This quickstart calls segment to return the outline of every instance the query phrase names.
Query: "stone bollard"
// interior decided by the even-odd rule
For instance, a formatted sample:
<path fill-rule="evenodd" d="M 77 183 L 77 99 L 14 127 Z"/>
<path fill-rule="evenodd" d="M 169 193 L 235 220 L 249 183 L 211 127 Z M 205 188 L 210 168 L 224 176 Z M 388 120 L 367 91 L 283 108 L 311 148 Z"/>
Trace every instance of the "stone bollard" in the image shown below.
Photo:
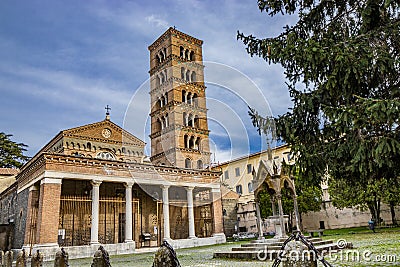
<path fill-rule="evenodd" d="M 0 251 L 0 267 L 3 267 L 4 265 L 4 253 L 1 249 Z"/>
<path fill-rule="evenodd" d="M 318 255 L 315 254 L 314 251 L 310 251 L 302 242 L 293 240 L 286 244 L 284 256 L 282 260 L 282 266 L 285 267 L 317 267 L 317 259 Z"/>
<path fill-rule="evenodd" d="M 43 265 L 43 254 L 39 252 L 39 250 L 37 250 L 37 252 L 32 256 L 31 261 L 31 267 L 42 267 Z"/>
<path fill-rule="evenodd" d="M 12 267 L 13 256 L 13 252 L 11 251 L 7 251 L 6 253 L 5 251 L 4 258 L 4 267 Z"/>
<path fill-rule="evenodd" d="M 54 267 L 69 267 L 68 260 L 68 253 L 63 249 L 65 248 L 61 248 L 61 251 L 58 251 L 56 254 L 55 258 Z"/>
<path fill-rule="evenodd" d="M 164 241 L 160 248 L 157 251 L 155 255 L 152 267 L 181 267 L 181 266 L 178 260 L 175 252 L 171 246 L 167 241 Z"/>
<path fill-rule="evenodd" d="M 92 261 L 91 267 L 111 267 L 109 256 L 108 252 L 102 247 L 104 246 L 100 246 L 98 250 L 95 253 L 93 259 L 93 263 Z"/>
<path fill-rule="evenodd" d="M 17 255 L 16 263 L 16 267 L 26 267 L 27 265 L 27 259 L 25 249 L 22 249 Z"/>

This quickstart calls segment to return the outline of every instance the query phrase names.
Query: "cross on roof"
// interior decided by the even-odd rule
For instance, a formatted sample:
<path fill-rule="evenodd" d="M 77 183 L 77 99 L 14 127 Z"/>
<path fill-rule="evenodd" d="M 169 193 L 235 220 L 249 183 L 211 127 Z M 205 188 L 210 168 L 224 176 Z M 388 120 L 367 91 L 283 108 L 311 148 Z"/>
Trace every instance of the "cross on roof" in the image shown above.
<path fill-rule="evenodd" d="M 105 107 L 106 111 L 106 115 L 110 115 L 109 111 L 112 109 L 108 106 L 110 105 L 108 105 Z"/>

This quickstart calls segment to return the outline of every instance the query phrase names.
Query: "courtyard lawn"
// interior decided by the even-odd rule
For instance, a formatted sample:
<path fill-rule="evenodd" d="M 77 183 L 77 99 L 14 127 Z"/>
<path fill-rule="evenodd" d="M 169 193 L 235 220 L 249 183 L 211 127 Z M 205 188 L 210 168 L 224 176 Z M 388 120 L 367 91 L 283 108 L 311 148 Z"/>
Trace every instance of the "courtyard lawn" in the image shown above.
<path fill-rule="evenodd" d="M 377 229 L 377 233 L 373 233 L 366 228 L 355 228 L 353 229 L 327 230 L 323 239 L 331 239 L 335 241 L 342 240 L 353 243 L 354 249 L 341 253 L 337 253 L 326 257 L 327 261 L 334 266 L 350 266 L 354 267 L 369 266 L 400 266 L 400 228 L 387 228 Z M 175 250 L 182 267 L 241 267 L 245 266 L 254 267 L 262 266 L 264 267 L 271 266 L 273 262 L 227 260 L 221 259 L 213 259 L 213 253 L 217 251 L 226 251 L 238 246 L 248 241 L 242 241 L 238 242 L 232 242 L 220 245 Z M 116 256 L 111 256 L 111 263 L 113 267 L 151 267 L 153 261 L 154 253 L 144 253 L 142 254 L 136 254 Z M 69 261 L 71 267 L 89 267 L 91 263 L 91 259 L 78 259 Z M 43 265 L 46 267 L 54 266 L 52 262 L 48 262 Z M 322 267 L 322 264 L 317 265 Z"/>

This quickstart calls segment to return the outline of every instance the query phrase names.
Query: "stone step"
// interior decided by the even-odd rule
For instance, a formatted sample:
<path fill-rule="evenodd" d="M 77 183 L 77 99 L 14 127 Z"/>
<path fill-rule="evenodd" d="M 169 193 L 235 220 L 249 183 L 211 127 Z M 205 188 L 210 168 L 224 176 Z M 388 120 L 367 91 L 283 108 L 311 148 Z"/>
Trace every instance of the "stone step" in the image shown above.
<path fill-rule="evenodd" d="M 280 250 L 282 246 L 271 245 L 265 246 L 254 246 L 254 244 L 245 244 L 240 247 L 236 247 L 232 248 L 232 251 L 258 251 L 263 249 L 272 250 Z M 326 241 L 316 242 L 312 244 L 317 247 L 328 245 L 332 245 L 334 244 L 332 240 L 327 240 Z"/>
<path fill-rule="evenodd" d="M 247 251 L 245 246 L 243 250 L 237 250 L 238 248 L 233 248 L 232 251 L 226 252 L 214 252 L 214 258 L 230 258 L 234 259 L 257 260 L 271 260 L 275 259 L 280 252 L 280 247 L 277 249 L 273 249 L 270 247 L 266 250 L 261 249 L 255 250 L 251 250 L 255 247 L 247 247 L 249 250 Z M 327 240 L 331 242 L 325 244 L 317 245 L 313 244 L 319 252 L 324 251 L 330 251 L 334 253 L 341 249 L 337 245 L 336 243 L 332 242 L 332 240 Z M 353 248 L 352 243 L 347 243 L 347 248 Z"/>
<path fill-rule="evenodd" d="M 278 239 L 272 238 L 270 239 L 261 239 L 253 240 L 249 243 L 260 244 L 258 243 L 269 244 L 277 244 L 275 243 L 283 244 L 284 241 L 286 241 L 286 239 L 280 238 Z M 316 242 L 320 241 L 323 239 L 316 237 L 312 238 L 308 238 L 306 237 L 307 240 L 313 242 L 313 243 Z"/>
<path fill-rule="evenodd" d="M 280 248 L 283 244 L 283 242 L 276 242 L 274 243 L 254 243 L 242 244 L 241 247 L 252 247 L 256 248 L 269 247 L 278 247 Z M 315 245 L 314 246 L 326 244 L 333 243 L 333 240 L 319 240 L 321 241 L 311 242 Z"/>

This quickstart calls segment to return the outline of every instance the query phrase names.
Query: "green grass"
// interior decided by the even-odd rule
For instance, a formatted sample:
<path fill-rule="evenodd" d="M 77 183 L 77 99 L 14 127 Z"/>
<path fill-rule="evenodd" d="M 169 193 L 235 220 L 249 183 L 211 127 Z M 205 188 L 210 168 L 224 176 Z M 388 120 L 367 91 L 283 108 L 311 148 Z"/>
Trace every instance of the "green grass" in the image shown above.
<path fill-rule="evenodd" d="M 346 257 L 345 253 L 332 254 L 332 257 L 326 257 L 327 261 L 334 266 L 342 267 L 347 266 L 352 267 L 387 266 L 400 266 L 400 228 L 385 228 L 377 229 L 377 233 L 374 233 L 365 227 L 356 228 L 329 230 L 324 231 L 323 239 L 329 239 L 335 242 L 342 239 L 348 242 L 352 242 L 354 246 L 354 250 L 347 250 L 350 256 L 360 254 L 360 260 L 351 260 L 351 257 Z M 272 266 L 272 262 L 248 261 L 217 259 L 213 259 L 213 253 L 219 251 L 227 251 L 234 247 L 238 247 L 248 241 L 240 241 L 217 245 L 192 248 L 180 249 L 176 250 L 177 255 L 182 267 L 241 267 L 245 266 L 254 267 L 268 267 Z M 144 253 L 142 254 L 136 254 L 115 256 L 111 256 L 111 263 L 113 267 L 151 267 L 153 261 L 154 253 Z M 82 267 L 91 265 L 91 258 L 83 259 L 70 260 L 70 267 Z M 383 256 L 396 255 L 396 262 L 378 262 L 375 260 L 377 256 Z M 52 262 L 46 262 L 43 267 L 55 266 Z M 370 252 L 369 257 L 362 256 L 365 252 Z M 317 265 L 322 267 L 322 264 Z M 371 259 L 371 261 L 366 260 Z"/>

